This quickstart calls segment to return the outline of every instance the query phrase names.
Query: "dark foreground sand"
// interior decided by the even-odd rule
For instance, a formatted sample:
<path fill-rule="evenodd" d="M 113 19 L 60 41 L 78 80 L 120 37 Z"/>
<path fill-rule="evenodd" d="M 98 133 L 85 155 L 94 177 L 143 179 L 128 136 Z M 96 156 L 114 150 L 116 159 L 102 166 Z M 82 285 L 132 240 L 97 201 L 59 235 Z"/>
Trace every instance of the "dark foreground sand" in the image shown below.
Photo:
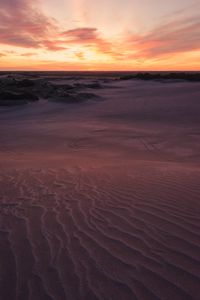
<path fill-rule="evenodd" d="M 104 83 L 104 87 L 94 91 L 100 96 L 97 100 L 76 104 L 68 104 L 40 101 L 21 107 L 0 108 L 0 295 L 1 300 L 94 300 L 120 300 L 124 299 L 155 300 L 179 300 L 200 299 L 200 141 L 200 83 L 174 82 L 146 82 L 133 80 Z"/>

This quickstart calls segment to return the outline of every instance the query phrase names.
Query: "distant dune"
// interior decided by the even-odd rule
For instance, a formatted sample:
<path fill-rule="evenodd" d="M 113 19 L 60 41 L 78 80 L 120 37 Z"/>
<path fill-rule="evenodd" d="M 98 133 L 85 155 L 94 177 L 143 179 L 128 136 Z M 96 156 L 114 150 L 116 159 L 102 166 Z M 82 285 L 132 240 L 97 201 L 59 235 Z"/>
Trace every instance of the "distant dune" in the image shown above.
<path fill-rule="evenodd" d="M 0 106 L 0 200 L 0 295 L 3 300 L 119 300 L 199 300 L 200 288 L 200 130 L 199 126 L 200 104 L 200 82 L 167 81 L 120 80 L 114 76 L 94 76 L 68 75 L 62 76 L 50 74 L 37 75 L 35 79 L 15 74 L 11 93 L 23 93 L 27 90 L 38 97 L 38 101 L 28 101 L 27 106 Z M 73 101 L 77 97 L 84 97 L 83 101 Z M 5 92 L 5 85 L 1 84 L 1 93 Z M 60 101 L 70 96 L 72 101 Z"/>

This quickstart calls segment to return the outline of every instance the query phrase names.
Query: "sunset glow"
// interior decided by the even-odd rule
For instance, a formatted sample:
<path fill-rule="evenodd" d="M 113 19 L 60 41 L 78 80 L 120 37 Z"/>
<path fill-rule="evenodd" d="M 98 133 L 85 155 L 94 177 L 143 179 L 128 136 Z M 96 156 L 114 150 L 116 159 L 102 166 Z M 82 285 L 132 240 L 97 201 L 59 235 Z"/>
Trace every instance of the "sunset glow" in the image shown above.
<path fill-rule="evenodd" d="M 200 0 L 170 0 L 166 1 L 156 0 L 108 0 L 97 1 L 93 0 L 0 0 L 0 70 L 132 70 L 200 70 Z"/>

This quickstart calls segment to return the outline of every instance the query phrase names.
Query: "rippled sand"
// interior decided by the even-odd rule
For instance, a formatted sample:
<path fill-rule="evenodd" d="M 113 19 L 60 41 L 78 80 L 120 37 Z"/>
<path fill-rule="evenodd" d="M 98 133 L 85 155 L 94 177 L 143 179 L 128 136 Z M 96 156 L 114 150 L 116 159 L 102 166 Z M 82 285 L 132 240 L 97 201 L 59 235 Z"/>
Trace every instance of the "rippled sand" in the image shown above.
<path fill-rule="evenodd" d="M 1 109 L 0 114 L 0 157 L 0 291 L 1 299 L 34 300 L 94 300 L 129 299 L 150 300 L 198 300 L 200 296 L 200 182 L 199 164 L 200 138 L 199 132 L 200 94 L 200 85 L 191 83 L 175 83 L 143 82 L 132 80 L 114 83 L 97 92 L 101 97 L 101 101 L 75 105 L 66 105 L 54 103 L 35 103 L 23 108 Z"/>

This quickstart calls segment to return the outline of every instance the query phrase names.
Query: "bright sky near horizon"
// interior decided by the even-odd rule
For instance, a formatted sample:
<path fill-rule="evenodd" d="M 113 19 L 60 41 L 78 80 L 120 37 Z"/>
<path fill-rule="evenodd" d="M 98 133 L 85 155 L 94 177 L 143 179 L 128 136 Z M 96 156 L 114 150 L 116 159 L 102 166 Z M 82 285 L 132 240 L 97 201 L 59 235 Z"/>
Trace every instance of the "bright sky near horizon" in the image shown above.
<path fill-rule="evenodd" d="M 200 70 L 200 0 L 81 0 L 0 0 L 0 70 Z"/>

